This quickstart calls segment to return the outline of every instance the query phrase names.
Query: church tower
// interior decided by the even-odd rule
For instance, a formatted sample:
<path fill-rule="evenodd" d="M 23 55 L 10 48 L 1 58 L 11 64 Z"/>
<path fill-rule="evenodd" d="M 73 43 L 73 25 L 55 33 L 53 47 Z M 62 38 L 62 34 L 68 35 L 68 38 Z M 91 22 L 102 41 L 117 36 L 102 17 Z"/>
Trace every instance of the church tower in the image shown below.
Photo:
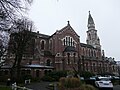
<path fill-rule="evenodd" d="M 86 39 L 87 44 L 91 45 L 95 48 L 101 49 L 100 40 L 97 34 L 97 30 L 95 28 L 95 24 L 93 19 L 90 13 L 90 12 L 89 10 L 88 22 L 88 26 L 87 24 L 88 29 L 87 34 L 87 41 Z"/>

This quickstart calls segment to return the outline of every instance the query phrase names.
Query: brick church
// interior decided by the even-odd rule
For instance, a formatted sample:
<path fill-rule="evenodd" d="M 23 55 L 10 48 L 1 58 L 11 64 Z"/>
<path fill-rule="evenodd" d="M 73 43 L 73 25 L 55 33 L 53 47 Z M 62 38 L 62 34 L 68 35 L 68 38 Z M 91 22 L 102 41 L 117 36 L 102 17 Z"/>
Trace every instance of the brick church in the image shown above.
<path fill-rule="evenodd" d="M 25 54 L 23 55 L 23 59 L 21 64 L 23 65 L 23 70 L 28 70 L 28 73 L 33 75 L 34 77 L 38 77 L 43 74 L 48 70 L 68 70 L 85 71 L 89 71 L 96 74 L 105 73 L 109 73 L 116 74 L 117 72 L 117 66 L 115 61 L 114 58 L 109 58 L 105 56 L 104 50 L 101 50 L 100 38 L 99 37 L 96 30 L 94 21 L 89 11 L 88 22 L 87 28 L 88 26 L 87 34 L 86 43 L 84 43 L 80 42 L 80 37 L 75 31 L 70 24 L 69 20 L 67 24 L 67 25 L 60 30 L 58 30 L 53 34 L 49 36 L 50 35 L 41 34 L 38 32 L 31 32 L 36 36 L 32 39 L 32 43 L 30 44 L 31 54 Z M 14 54 L 10 53 L 8 55 L 8 60 L 9 64 L 7 65 L 12 65 L 12 61 L 14 58 Z M 4 66 L 3 68 L 7 70 L 8 68 Z"/>

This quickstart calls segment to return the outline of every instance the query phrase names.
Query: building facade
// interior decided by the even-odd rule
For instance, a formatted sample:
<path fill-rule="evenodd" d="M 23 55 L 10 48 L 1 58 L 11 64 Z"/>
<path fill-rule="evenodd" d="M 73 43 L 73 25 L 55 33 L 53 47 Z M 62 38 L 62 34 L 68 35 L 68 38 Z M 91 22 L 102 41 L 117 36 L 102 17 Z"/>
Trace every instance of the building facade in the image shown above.
<path fill-rule="evenodd" d="M 32 53 L 25 53 L 23 56 L 21 65 L 24 65 L 24 67 L 31 70 L 34 68 L 34 73 L 39 73 L 35 75 L 39 75 L 41 72 L 45 72 L 47 70 L 58 70 L 56 71 L 63 70 L 69 70 L 84 71 L 88 71 L 97 74 L 108 73 L 117 74 L 118 70 L 117 71 L 117 66 L 115 61 L 114 58 L 109 58 L 105 56 L 104 50 L 101 50 L 100 38 L 99 37 L 95 28 L 95 23 L 89 11 L 88 22 L 87 28 L 88 26 L 87 35 L 86 44 L 80 42 L 80 37 L 75 31 L 70 24 L 69 20 L 67 24 L 67 25 L 60 30 L 57 30 L 54 34 L 49 36 L 50 35 L 41 34 L 38 32 L 33 32 L 33 33 L 35 36 L 32 40 L 30 45 L 27 47 L 27 51 Z M 10 65 L 12 65 L 12 61 L 14 58 L 14 54 L 10 53 L 9 52 L 7 63 Z"/>

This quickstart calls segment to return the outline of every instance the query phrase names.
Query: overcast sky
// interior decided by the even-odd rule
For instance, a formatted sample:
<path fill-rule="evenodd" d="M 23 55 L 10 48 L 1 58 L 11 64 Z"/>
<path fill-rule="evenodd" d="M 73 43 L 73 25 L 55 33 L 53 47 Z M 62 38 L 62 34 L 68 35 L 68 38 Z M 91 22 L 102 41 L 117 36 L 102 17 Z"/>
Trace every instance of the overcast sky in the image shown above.
<path fill-rule="evenodd" d="M 98 33 L 98 35 L 101 41 L 100 40 L 103 51 L 104 49 L 105 51 L 105 55 L 108 57 L 112 57 L 116 59 L 114 60 L 120 60 L 120 0 L 34 0 L 33 4 L 30 9 L 29 13 L 29 17 L 32 19 L 35 24 L 36 28 L 36 30 L 43 34 L 50 35 L 52 35 L 56 30 L 60 30 L 62 28 L 67 25 L 67 21 L 69 20 L 71 25 L 76 32 L 80 37 L 80 42 L 85 43 L 86 43 L 86 36 L 88 16 L 88 11 L 90 11 L 95 23 L 96 29 Z"/>

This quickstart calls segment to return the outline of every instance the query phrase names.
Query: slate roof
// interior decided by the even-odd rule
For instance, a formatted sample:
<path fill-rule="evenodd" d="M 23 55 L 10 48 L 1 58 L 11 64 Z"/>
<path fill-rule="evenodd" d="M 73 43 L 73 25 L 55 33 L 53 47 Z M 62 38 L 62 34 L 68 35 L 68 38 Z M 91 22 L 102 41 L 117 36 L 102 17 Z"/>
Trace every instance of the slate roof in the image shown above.
<path fill-rule="evenodd" d="M 41 55 L 46 56 L 55 56 L 53 55 L 52 54 L 50 51 L 41 51 Z"/>
<path fill-rule="evenodd" d="M 91 48 L 95 49 L 92 45 L 81 43 L 80 42 L 81 47 L 84 47 Z"/>
<path fill-rule="evenodd" d="M 67 46 L 64 50 L 64 52 L 76 52 L 75 47 L 69 46 Z"/>
<path fill-rule="evenodd" d="M 40 37 L 40 38 L 49 39 L 51 37 L 48 35 L 43 34 L 36 32 L 32 32 L 34 35 Z"/>
<path fill-rule="evenodd" d="M 55 67 L 51 66 L 47 66 L 38 64 L 32 64 L 30 65 L 25 65 L 21 67 L 24 68 L 33 68 L 46 69 L 53 69 Z"/>
<path fill-rule="evenodd" d="M 31 68 L 44 69 L 53 69 L 55 67 L 51 66 L 47 66 L 38 64 L 33 64 L 29 65 L 22 65 L 21 68 Z M 2 69 L 9 69 L 13 67 L 9 65 L 5 65 L 0 68 Z"/>
<path fill-rule="evenodd" d="M 80 43 L 80 46 L 83 47 L 89 48 L 92 49 L 101 50 L 99 48 L 95 48 L 91 45 L 83 43 Z"/>
<path fill-rule="evenodd" d="M 0 67 L 2 68 L 0 69 L 9 69 L 13 67 L 10 65 L 5 65 Z"/>

